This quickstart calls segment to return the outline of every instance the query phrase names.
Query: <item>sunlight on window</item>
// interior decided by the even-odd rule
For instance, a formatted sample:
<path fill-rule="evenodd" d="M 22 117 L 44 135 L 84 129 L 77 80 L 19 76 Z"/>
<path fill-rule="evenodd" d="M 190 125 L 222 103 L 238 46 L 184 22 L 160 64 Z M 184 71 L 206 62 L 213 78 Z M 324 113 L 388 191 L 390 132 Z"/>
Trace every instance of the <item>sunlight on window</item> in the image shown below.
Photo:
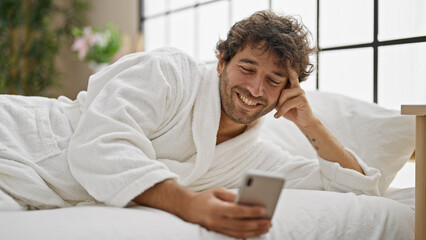
<path fill-rule="evenodd" d="M 417 36 L 426 35 L 426 1 L 422 0 L 412 0 L 408 1 L 394 0 L 389 0 L 383 1 L 379 1 L 380 6 L 379 11 L 379 40 L 389 40 L 397 38 L 415 37 Z"/>
<path fill-rule="evenodd" d="M 231 0 L 232 8 L 232 25 L 236 22 L 248 17 L 255 12 L 261 10 L 269 9 L 269 4 L 268 0 L 233 0 L 232 2 Z"/>
<path fill-rule="evenodd" d="M 380 0 L 379 3 L 379 40 L 388 40 L 398 38 L 402 38 L 426 35 L 426 0 L 408 0 L 404 1 L 398 0 Z"/>
<path fill-rule="evenodd" d="M 166 45 L 166 26 L 165 17 L 154 17 L 156 18 L 151 18 L 146 20 L 144 23 L 144 28 L 145 32 L 150 34 L 145 34 L 145 51 L 150 51 L 160 47 L 162 47 Z"/>
<path fill-rule="evenodd" d="M 144 0 L 144 7 L 143 5 L 144 12 L 144 16 L 147 17 L 151 16 L 156 14 L 163 13 L 167 10 L 166 7 L 166 0 Z"/>
<path fill-rule="evenodd" d="M 408 44 L 393 46 L 388 46 L 379 48 L 379 62 L 378 103 L 385 107 L 399 110 L 401 104 L 426 104 L 426 43 L 416 43 L 414 44 Z"/>
<path fill-rule="evenodd" d="M 328 91 L 346 95 L 355 98 L 371 102 L 373 101 L 373 48 L 360 48 L 362 49 L 357 49 L 334 51 L 329 51 L 320 53 L 320 68 L 319 75 L 320 83 L 319 87 L 321 91 Z"/>
<path fill-rule="evenodd" d="M 195 50 L 194 39 L 195 37 L 194 32 L 195 24 L 195 20 L 194 16 L 195 10 L 191 8 L 187 10 L 179 11 L 173 14 L 170 14 L 169 19 L 170 28 L 168 29 L 170 32 L 170 42 L 169 46 L 175 47 L 182 50 L 192 56 L 196 55 L 195 54 Z"/>
<path fill-rule="evenodd" d="M 339 0 L 328 0 L 324 1 L 320 1 L 320 44 L 321 48 L 355 44 L 364 43 L 368 43 L 373 41 L 374 13 L 374 9 L 373 0 L 347 0 L 343 1 Z"/>
<path fill-rule="evenodd" d="M 170 8 L 170 10 L 181 9 L 179 8 L 187 7 L 193 5 L 198 2 L 195 0 L 169 0 Z"/>
<path fill-rule="evenodd" d="M 230 27 L 229 24 L 229 1 L 220 1 L 217 2 L 201 6 L 198 9 L 199 22 L 198 23 L 198 34 L 197 38 L 198 44 L 198 53 L 197 58 L 204 61 L 216 61 L 215 50 L 216 44 L 219 39 L 225 39 L 228 31 Z"/>
<path fill-rule="evenodd" d="M 212 1 L 210 0 L 199 0 L 196 2 L 201 3 Z"/>
<path fill-rule="evenodd" d="M 292 15 L 301 19 L 305 26 L 308 28 L 312 35 L 312 46 L 316 45 L 316 32 L 317 34 L 316 11 L 317 6 L 316 4 L 317 0 L 300 0 L 296 1 L 292 0 L 272 0 L 272 10 L 279 14 L 284 15 Z"/>

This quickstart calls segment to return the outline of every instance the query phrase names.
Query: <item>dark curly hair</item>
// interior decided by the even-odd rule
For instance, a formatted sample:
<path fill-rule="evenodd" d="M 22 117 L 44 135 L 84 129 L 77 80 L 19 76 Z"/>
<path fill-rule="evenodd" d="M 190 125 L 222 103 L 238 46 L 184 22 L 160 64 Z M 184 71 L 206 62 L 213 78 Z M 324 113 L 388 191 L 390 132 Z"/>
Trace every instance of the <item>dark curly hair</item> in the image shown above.
<path fill-rule="evenodd" d="M 279 59 L 278 66 L 286 66 L 285 62 L 288 59 L 291 65 L 298 73 L 300 82 L 304 81 L 313 72 L 313 64 L 309 63 L 309 54 L 316 52 L 316 48 L 311 48 L 309 39 L 310 33 L 304 25 L 295 18 L 291 16 L 280 16 L 271 11 L 265 10 L 254 13 L 255 14 L 234 24 L 228 33 L 226 40 L 219 40 L 216 46 L 216 56 L 227 63 L 234 57 L 237 52 L 243 50 L 244 47 L 249 46 L 253 48 L 259 47 L 265 51 L 273 50 L 277 55 Z"/>

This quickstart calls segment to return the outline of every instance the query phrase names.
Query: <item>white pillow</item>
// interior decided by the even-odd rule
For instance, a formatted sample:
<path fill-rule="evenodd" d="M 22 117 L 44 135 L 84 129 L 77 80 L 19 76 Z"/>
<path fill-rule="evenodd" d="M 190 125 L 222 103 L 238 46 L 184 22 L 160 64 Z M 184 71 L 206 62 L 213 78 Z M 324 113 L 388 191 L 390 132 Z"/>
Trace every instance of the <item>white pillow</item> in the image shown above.
<path fill-rule="evenodd" d="M 360 156 L 367 165 L 377 168 L 381 171 L 382 176 L 379 186 L 382 193 L 387 189 L 397 173 L 411 156 L 415 148 L 415 120 L 414 116 L 402 116 L 399 111 L 386 109 L 375 104 L 332 93 L 307 91 L 306 94 L 314 113 L 336 138 L 346 147 L 351 149 Z M 294 155 L 300 155 L 309 158 L 313 158 L 317 155 L 306 138 L 293 123 L 283 118 L 278 119 L 274 119 L 272 112 L 266 116 L 264 128 L 262 136 L 277 144 Z"/>

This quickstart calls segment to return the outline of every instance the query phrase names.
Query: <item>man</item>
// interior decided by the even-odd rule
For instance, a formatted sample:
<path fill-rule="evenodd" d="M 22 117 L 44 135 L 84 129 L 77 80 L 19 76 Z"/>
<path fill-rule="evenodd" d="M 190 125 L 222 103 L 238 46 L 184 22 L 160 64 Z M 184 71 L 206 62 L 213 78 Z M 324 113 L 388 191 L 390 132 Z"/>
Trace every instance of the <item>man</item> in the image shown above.
<path fill-rule="evenodd" d="M 50 208 L 71 206 L 86 201 L 97 201 L 113 206 L 124 207 L 131 201 L 170 212 L 189 222 L 200 224 L 208 229 L 238 238 L 254 237 L 267 232 L 271 226 L 271 220 L 257 218 L 265 211 L 262 207 L 241 206 L 234 203 L 235 194 L 225 189 L 237 187 L 244 172 L 250 168 L 283 173 L 287 181 L 286 186 L 290 188 L 320 189 L 371 194 L 378 195 L 379 171 L 364 164 L 354 153 L 340 145 L 313 114 L 299 82 L 305 80 L 311 71 L 308 57 L 311 51 L 305 28 L 291 17 L 280 17 L 269 11 L 261 11 L 235 24 L 224 41 L 217 44 L 218 62 L 216 69 L 211 69 L 174 49 L 162 49 L 151 52 L 128 55 L 98 74 L 91 76 L 87 92 L 81 92 L 75 101 L 62 97 L 54 99 L 2 96 L 0 100 L 5 117 L 1 118 L 0 173 L 0 197 L 3 201 L 2 209 Z M 257 138 L 261 125 L 261 117 L 273 109 L 277 110 L 275 118 L 284 117 L 294 122 L 310 141 L 318 154 L 318 159 L 306 159 L 289 154 Z"/>

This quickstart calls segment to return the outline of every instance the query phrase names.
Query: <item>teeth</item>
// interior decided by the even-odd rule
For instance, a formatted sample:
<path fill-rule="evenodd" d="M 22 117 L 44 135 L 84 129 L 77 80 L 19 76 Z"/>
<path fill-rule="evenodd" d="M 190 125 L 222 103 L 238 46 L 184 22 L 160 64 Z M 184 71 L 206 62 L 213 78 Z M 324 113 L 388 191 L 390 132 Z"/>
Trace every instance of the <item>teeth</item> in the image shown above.
<path fill-rule="evenodd" d="M 256 103 L 249 100 L 241 95 L 239 95 L 240 99 L 246 104 L 250 106 L 255 106 L 256 104 Z"/>

